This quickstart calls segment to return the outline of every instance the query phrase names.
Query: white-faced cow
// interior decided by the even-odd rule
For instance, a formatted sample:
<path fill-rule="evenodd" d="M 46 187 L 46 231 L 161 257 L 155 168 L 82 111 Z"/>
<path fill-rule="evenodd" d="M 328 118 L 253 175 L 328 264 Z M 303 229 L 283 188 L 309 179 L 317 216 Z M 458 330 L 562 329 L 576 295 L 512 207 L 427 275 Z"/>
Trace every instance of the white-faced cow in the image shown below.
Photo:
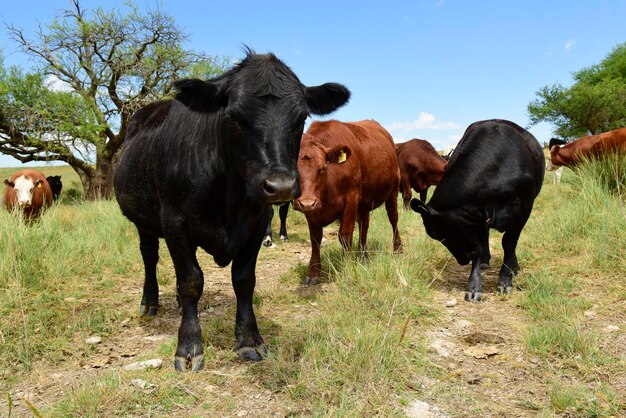
<path fill-rule="evenodd" d="M 237 301 L 235 331 L 239 356 L 246 360 L 260 360 L 266 349 L 258 329 L 252 305 L 257 257 L 269 218 L 268 205 L 292 200 L 300 194 L 297 158 L 305 120 L 309 114 L 328 114 L 348 101 L 350 93 L 343 85 L 330 83 L 314 87 L 305 87 L 290 69 L 272 54 L 259 55 L 249 50 L 245 59 L 224 74 L 211 80 L 186 79 L 174 83 L 178 93 L 173 100 L 155 102 L 137 111 L 130 122 L 115 178 L 115 194 L 122 211 L 137 227 L 145 270 L 145 280 L 140 313 L 155 316 L 158 305 L 158 287 L 156 277 L 159 237 L 164 238 L 174 263 L 176 277 L 177 297 L 182 308 L 182 317 L 175 356 L 175 368 L 180 371 L 190 366 L 194 372 L 203 366 L 203 343 L 197 313 L 197 304 L 203 290 L 204 277 L 195 255 L 198 246 L 209 252 L 220 267 L 232 263 L 232 281 Z"/>
<path fill-rule="evenodd" d="M 591 158 L 597 158 L 607 154 L 618 153 L 626 153 L 626 127 L 594 135 L 584 136 L 564 145 L 555 145 L 551 147 L 548 168 L 563 166 L 574 168 L 583 160 Z"/>
<path fill-rule="evenodd" d="M 481 265 L 485 269 L 490 262 L 489 240 L 489 229 L 494 228 L 504 233 L 502 240 L 504 259 L 499 274 L 498 293 L 512 292 L 512 275 L 519 273 L 519 266 L 515 250 L 520 234 L 530 215 L 534 201 L 541 188 L 545 170 L 544 156 L 540 144 L 528 131 L 509 121 L 495 119 L 477 122 L 468 127 L 450 159 L 445 174 L 427 205 L 416 199 L 411 200 L 411 208 L 421 214 L 426 231 L 430 237 L 440 241 L 452 254 L 460 265 L 472 264 L 465 299 L 479 301 L 482 293 Z"/>
<path fill-rule="evenodd" d="M 52 193 L 45 176 L 39 171 L 32 169 L 26 169 L 14 173 L 9 180 L 4 180 L 6 187 L 3 198 L 3 203 L 6 209 L 11 212 L 17 210 L 21 211 L 25 219 L 29 221 L 37 219 L 45 209 L 49 207 L 52 203 Z"/>

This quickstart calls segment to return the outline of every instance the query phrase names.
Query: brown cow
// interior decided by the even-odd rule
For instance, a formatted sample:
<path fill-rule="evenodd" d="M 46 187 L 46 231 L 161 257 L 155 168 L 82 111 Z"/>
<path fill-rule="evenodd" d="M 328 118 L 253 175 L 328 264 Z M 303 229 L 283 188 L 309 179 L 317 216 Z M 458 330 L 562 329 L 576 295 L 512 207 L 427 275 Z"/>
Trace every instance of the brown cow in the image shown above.
<path fill-rule="evenodd" d="M 42 211 L 51 205 L 52 201 L 52 192 L 46 178 L 41 172 L 31 169 L 27 169 L 16 172 L 12 175 L 10 180 L 4 180 L 6 187 L 4 194 L 3 203 L 6 209 L 10 211 L 18 210 L 22 211 L 25 218 L 29 220 L 33 220 L 39 217 Z"/>
<path fill-rule="evenodd" d="M 550 150 L 550 155 L 547 166 L 548 170 L 553 170 L 560 166 L 566 166 L 572 168 L 585 158 L 597 157 L 608 152 L 626 152 L 626 127 L 595 135 L 584 136 L 576 140 L 565 145 L 554 145 Z"/>
<path fill-rule="evenodd" d="M 418 192 L 422 203 L 426 201 L 427 193 L 429 186 L 438 184 L 442 177 L 447 166 L 447 162 L 434 148 L 429 142 L 421 139 L 413 139 L 399 145 L 396 149 L 401 176 L 400 191 L 403 196 L 404 209 L 408 209 L 412 195 L 411 188 Z"/>
<path fill-rule="evenodd" d="M 345 251 L 350 251 L 352 247 L 352 239 L 355 223 L 358 219 L 360 251 L 365 251 L 370 212 L 384 202 L 393 231 L 393 250 L 398 251 L 401 246 L 401 241 L 397 228 L 398 215 L 397 204 L 400 176 L 394 144 L 391 136 L 381 125 L 371 119 L 359 122 L 347 123 L 336 121 L 314 122 L 303 136 L 298 161 L 298 170 L 300 175 L 302 195 L 294 203 L 295 209 L 305 213 L 308 222 L 312 249 L 308 272 L 305 284 L 318 284 L 321 267 L 320 254 L 320 244 L 323 234 L 323 228 L 336 220 L 340 220 L 339 239 Z"/>

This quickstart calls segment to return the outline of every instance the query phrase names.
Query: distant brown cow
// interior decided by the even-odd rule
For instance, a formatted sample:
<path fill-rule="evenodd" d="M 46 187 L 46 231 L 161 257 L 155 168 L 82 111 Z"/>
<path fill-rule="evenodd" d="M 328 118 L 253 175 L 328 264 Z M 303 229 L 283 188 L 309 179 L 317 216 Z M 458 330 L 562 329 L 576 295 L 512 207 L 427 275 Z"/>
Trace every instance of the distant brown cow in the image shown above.
<path fill-rule="evenodd" d="M 548 170 L 552 170 L 559 166 L 566 166 L 572 168 L 585 158 L 597 157 L 608 152 L 626 152 L 626 127 L 595 135 L 585 136 L 578 139 L 565 145 L 555 145 L 551 148 L 549 160 L 547 166 Z"/>
<path fill-rule="evenodd" d="M 447 166 L 447 162 L 434 148 L 429 142 L 421 139 L 413 139 L 399 145 L 396 149 L 401 176 L 400 191 L 403 196 L 404 209 L 408 209 L 412 196 L 412 189 L 419 193 L 421 202 L 426 202 L 427 193 L 429 186 L 438 184 L 442 177 Z"/>
<path fill-rule="evenodd" d="M 339 240 L 345 250 L 350 251 L 352 247 L 352 240 L 355 223 L 358 220 L 360 250 L 365 251 L 370 213 L 384 202 L 393 231 L 393 250 L 398 251 L 401 246 L 401 241 L 397 228 L 398 215 L 397 204 L 400 176 L 394 144 L 390 134 L 377 122 L 370 120 L 350 123 L 344 123 L 337 121 L 314 122 L 303 136 L 300 148 L 298 163 L 302 194 L 294 203 L 295 209 L 304 212 L 308 222 L 312 249 L 308 272 L 305 284 L 318 284 L 321 267 L 320 260 L 320 245 L 323 234 L 323 228 L 336 220 L 340 220 Z"/>
<path fill-rule="evenodd" d="M 33 220 L 39 217 L 42 211 L 51 205 L 52 201 L 52 193 L 45 176 L 40 171 L 29 169 L 16 172 L 12 175 L 10 180 L 4 180 L 6 187 L 4 194 L 3 203 L 6 209 L 10 211 L 21 210 L 25 218 L 29 220 Z"/>

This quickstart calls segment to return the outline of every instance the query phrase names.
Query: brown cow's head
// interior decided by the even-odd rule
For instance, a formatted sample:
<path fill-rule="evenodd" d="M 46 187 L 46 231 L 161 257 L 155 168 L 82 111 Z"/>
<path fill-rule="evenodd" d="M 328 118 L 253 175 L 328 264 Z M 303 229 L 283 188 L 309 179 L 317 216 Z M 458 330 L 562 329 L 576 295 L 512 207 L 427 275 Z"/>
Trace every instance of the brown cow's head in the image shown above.
<path fill-rule="evenodd" d="M 550 171 L 557 169 L 558 167 L 563 165 L 563 161 L 560 157 L 559 152 L 562 145 L 554 145 L 550 150 L 546 167 L 547 170 Z"/>
<path fill-rule="evenodd" d="M 27 207 L 31 206 L 33 201 L 33 197 L 35 193 L 35 189 L 43 186 L 43 180 L 36 180 L 32 178 L 21 175 L 13 181 L 5 180 L 4 182 L 8 187 L 12 187 L 15 191 L 18 206 Z"/>
<path fill-rule="evenodd" d="M 298 171 L 300 175 L 300 183 L 302 194 L 294 203 L 294 207 L 298 210 L 304 212 L 312 211 L 321 209 L 323 205 L 322 201 L 329 178 L 329 169 L 334 165 L 346 163 L 351 157 L 352 153 L 350 148 L 346 145 L 337 145 L 329 148 L 315 142 L 315 138 L 307 134 L 304 134 L 298 160 Z"/>

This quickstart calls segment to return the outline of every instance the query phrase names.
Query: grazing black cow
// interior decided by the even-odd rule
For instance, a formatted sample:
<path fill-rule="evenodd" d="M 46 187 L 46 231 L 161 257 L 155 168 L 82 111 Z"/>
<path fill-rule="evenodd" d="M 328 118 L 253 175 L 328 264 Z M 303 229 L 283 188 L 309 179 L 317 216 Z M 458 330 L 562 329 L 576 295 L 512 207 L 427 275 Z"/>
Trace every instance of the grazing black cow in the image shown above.
<path fill-rule="evenodd" d="M 279 215 L 280 223 L 279 236 L 282 242 L 288 242 L 288 236 L 286 228 L 286 220 L 288 213 L 290 201 L 279 206 Z M 263 240 L 263 245 L 266 247 L 272 247 L 273 245 L 272 222 L 274 211 L 273 205 L 269 207 L 270 217 L 267 228 L 265 236 Z"/>
<path fill-rule="evenodd" d="M 519 273 L 519 266 L 515 251 L 520 234 L 530 215 L 534 200 L 541 190 L 545 168 L 543 149 L 531 133 L 510 121 L 494 119 L 476 122 L 468 127 L 450 159 L 445 174 L 427 205 L 416 199 L 411 200 L 411 208 L 422 215 L 424 225 L 429 236 L 442 242 L 462 266 L 472 262 L 465 300 L 480 300 L 482 291 L 481 267 L 486 269 L 490 260 L 489 241 L 489 229 L 494 228 L 504 233 L 502 240 L 504 259 L 499 274 L 498 293 L 512 292 L 512 276 Z"/>
<path fill-rule="evenodd" d="M 48 181 L 52 194 L 53 200 L 57 200 L 59 197 L 63 187 L 61 179 L 61 175 L 58 175 L 54 176 L 50 176 L 46 177 L 47 182 Z"/>
<path fill-rule="evenodd" d="M 115 177 L 115 194 L 122 211 L 137 227 L 145 270 L 145 279 L 140 311 L 142 315 L 155 315 L 158 307 L 158 288 L 156 270 L 160 237 L 164 237 L 175 267 L 178 300 L 182 308 L 182 317 L 175 356 L 175 368 L 181 372 L 189 366 L 195 372 L 203 366 L 203 343 L 197 313 L 197 304 L 203 290 L 204 277 L 195 255 L 198 246 L 210 253 L 218 265 L 224 267 L 232 261 L 232 281 L 237 301 L 235 328 L 238 355 L 245 360 L 260 360 L 266 351 L 258 330 L 252 304 L 257 257 L 269 218 L 268 205 L 292 200 L 300 194 L 297 160 L 305 120 L 309 114 L 328 114 L 347 102 L 351 93 L 341 84 L 329 83 L 314 87 L 305 87 L 290 69 L 272 54 L 259 55 L 248 49 L 245 59 L 221 76 L 206 81 L 188 79 L 175 82 L 178 93 L 174 99 L 152 103 L 137 111 L 130 122 Z"/>

